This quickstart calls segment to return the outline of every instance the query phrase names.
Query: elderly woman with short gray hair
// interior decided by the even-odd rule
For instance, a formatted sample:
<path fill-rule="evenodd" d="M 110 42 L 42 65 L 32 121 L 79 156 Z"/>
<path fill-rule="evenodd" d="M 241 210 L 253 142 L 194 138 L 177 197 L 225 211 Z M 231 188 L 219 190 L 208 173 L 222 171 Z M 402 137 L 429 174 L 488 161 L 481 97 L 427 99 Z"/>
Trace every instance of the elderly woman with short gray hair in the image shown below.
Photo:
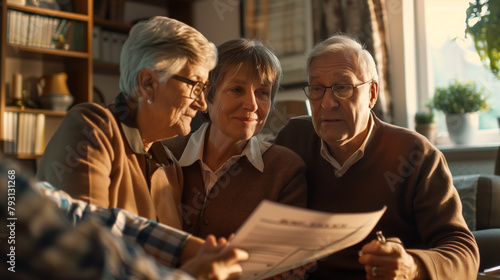
<path fill-rule="evenodd" d="M 207 109 L 204 94 L 208 87 L 208 73 L 216 64 L 216 47 L 195 29 L 176 20 L 164 17 L 155 17 L 149 20 L 137 23 L 131 30 L 122 50 L 120 64 L 120 91 L 114 103 L 106 107 L 92 103 L 78 104 L 70 110 L 47 146 L 37 172 L 37 179 L 49 182 L 72 196 L 106 208 L 121 208 L 137 215 L 176 227 L 181 228 L 180 218 L 177 207 L 180 202 L 180 169 L 169 152 L 157 141 L 190 132 L 190 124 L 197 111 Z"/>

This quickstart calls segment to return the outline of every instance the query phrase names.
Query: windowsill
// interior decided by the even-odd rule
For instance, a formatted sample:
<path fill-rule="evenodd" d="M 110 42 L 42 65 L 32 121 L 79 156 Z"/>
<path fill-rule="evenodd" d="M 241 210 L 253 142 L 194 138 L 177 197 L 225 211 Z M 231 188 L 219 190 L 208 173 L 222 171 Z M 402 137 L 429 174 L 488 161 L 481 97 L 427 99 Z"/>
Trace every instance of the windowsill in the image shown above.
<path fill-rule="evenodd" d="M 499 148 L 500 144 L 500 129 L 490 129 L 488 130 L 481 130 L 477 132 L 474 142 L 470 144 L 464 145 L 459 145 L 452 143 L 448 135 L 448 132 L 441 132 L 438 134 L 436 146 L 438 149 L 444 152 L 451 152 L 480 151 L 495 151 Z"/>
<path fill-rule="evenodd" d="M 476 133 L 475 142 L 469 145 L 454 145 L 450 140 L 447 132 L 445 132 L 438 134 L 437 147 L 443 154 L 445 157 L 449 168 L 453 176 L 459 175 L 482 174 L 494 174 L 494 168 L 500 143 L 500 132 L 497 128 L 490 130 L 482 130 Z"/>

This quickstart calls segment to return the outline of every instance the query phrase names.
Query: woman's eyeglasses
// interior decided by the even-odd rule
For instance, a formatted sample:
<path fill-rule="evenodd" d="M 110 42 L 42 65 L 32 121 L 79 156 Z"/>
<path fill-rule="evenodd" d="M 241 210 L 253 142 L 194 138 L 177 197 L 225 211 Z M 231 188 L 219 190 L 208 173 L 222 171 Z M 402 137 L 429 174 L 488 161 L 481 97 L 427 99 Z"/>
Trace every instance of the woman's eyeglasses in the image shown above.
<path fill-rule="evenodd" d="M 193 81 L 187 78 L 174 74 L 170 77 L 178 81 L 188 84 L 192 86 L 190 94 L 187 98 L 196 99 L 200 94 L 208 92 L 211 86 L 210 82 L 202 83 L 204 82 L 197 81 Z"/>

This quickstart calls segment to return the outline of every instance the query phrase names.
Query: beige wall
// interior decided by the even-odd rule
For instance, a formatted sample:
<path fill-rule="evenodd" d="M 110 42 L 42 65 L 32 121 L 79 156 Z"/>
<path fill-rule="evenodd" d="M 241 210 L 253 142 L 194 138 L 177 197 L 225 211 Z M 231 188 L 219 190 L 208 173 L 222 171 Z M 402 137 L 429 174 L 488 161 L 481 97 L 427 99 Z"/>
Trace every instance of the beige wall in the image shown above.
<path fill-rule="evenodd" d="M 197 29 L 216 45 L 220 44 L 227 40 L 240 37 L 240 1 L 234 0 L 200 0 L 196 1 L 193 1 L 193 26 Z"/>

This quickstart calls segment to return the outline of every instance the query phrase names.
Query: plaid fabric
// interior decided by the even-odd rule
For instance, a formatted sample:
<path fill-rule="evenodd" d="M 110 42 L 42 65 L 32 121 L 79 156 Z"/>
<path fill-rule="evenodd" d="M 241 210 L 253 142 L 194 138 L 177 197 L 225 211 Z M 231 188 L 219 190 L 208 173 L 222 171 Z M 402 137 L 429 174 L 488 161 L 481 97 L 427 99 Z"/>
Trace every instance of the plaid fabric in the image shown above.
<path fill-rule="evenodd" d="M 194 279 L 182 271 L 165 267 L 154 261 L 144 250 L 171 267 L 176 265 L 181 250 L 189 235 L 142 218 L 136 217 L 125 211 L 117 209 L 105 209 L 73 199 L 63 192 L 54 190 L 49 183 L 32 183 L 20 174 L 21 169 L 0 163 L 0 279 Z"/>

